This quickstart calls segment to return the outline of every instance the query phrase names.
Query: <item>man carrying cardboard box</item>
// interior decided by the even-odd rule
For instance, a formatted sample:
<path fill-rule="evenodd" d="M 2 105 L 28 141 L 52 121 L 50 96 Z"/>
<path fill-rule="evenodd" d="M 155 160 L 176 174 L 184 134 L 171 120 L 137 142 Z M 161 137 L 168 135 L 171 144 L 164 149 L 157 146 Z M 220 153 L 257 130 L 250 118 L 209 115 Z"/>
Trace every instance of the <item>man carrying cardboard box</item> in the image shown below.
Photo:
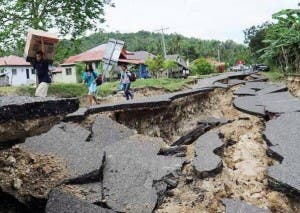
<path fill-rule="evenodd" d="M 35 96 L 40 97 L 46 97 L 47 95 L 49 84 L 51 83 L 51 79 L 49 75 L 49 64 L 44 55 L 45 51 L 44 42 L 43 38 L 41 38 L 42 50 L 43 51 L 37 51 L 35 60 L 31 62 L 31 63 L 37 74 L 38 86 L 35 93 Z"/>

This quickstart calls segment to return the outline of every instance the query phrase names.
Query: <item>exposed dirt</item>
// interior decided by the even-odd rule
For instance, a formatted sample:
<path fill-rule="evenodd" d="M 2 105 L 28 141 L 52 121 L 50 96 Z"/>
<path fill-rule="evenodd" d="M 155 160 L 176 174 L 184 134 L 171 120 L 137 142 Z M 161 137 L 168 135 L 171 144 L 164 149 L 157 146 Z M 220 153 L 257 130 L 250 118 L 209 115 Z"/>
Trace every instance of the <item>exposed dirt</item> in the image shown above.
<path fill-rule="evenodd" d="M 292 77 L 288 77 L 287 84 L 288 87 L 290 92 L 295 96 L 299 98 L 300 98 L 300 76 L 290 76 Z"/>
<path fill-rule="evenodd" d="M 14 141 L 17 140 L 21 140 L 34 135 L 38 135 L 48 131 L 49 129 L 57 123 L 62 120 L 63 116 L 50 116 L 48 117 L 40 118 L 27 120 L 25 121 L 17 121 L 13 120 L 5 123 L 0 124 L 0 136 L 1 134 L 0 143 L 0 148 L 1 150 L 1 146 L 8 146 L 11 144 L 13 145 Z"/>
<path fill-rule="evenodd" d="M 209 212 L 224 212 L 225 208 L 220 201 L 221 198 L 234 198 L 246 201 L 248 203 L 262 208 L 267 207 L 273 212 L 300 212 L 299 206 L 300 202 L 288 197 L 281 193 L 269 189 L 266 173 L 268 167 L 276 163 L 273 159 L 269 158 L 266 154 L 267 146 L 265 142 L 262 138 L 261 132 L 264 128 L 264 120 L 260 118 L 243 113 L 235 109 L 232 105 L 233 95 L 232 91 L 237 88 L 233 88 L 228 91 L 218 90 L 210 95 L 209 99 L 205 104 L 203 114 L 210 115 L 219 118 L 223 117 L 235 120 L 231 123 L 215 129 L 212 131 L 220 131 L 224 136 L 223 140 L 224 144 L 222 155 L 223 163 L 223 169 L 221 173 L 213 177 L 202 179 L 197 178 L 190 163 L 184 168 L 183 175 L 180 179 L 178 187 L 172 190 L 169 196 L 165 198 L 163 204 L 155 211 L 160 213 Z M 194 156 L 194 144 L 188 146 L 187 159 L 192 162 Z M 186 182 L 192 179 L 191 183 Z"/>
<path fill-rule="evenodd" d="M 160 137 L 169 144 L 195 127 L 199 121 L 206 117 L 225 118 L 234 122 L 216 128 L 210 131 L 219 131 L 224 136 L 223 140 L 224 144 L 221 154 L 223 161 L 223 168 L 222 172 L 213 177 L 202 179 L 197 177 L 190 163 L 184 166 L 178 186 L 170 191 L 156 211 L 160 213 L 211 212 L 225 212 L 225 207 L 220 203 L 220 198 L 235 198 L 260 207 L 267 207 L 273 212 L 300 212 L 300 203 L 299 198 L 289 198 L 285 194 L 274 191 L 268 187 L 266 172 L 269 166 L 278 163 L 266 155 L 267 147 L 261 133 L 265 127 L 263 119 L 240 112 L 231 105 L 234 98 L 233 91 L 239 87 L 235 87 L 228 90 L 218 89 L 208 95 L 196 95 L 174 101 L 170 107 L 165 109 L 156 109 L 149 112 L 142 110 L 138 112 L 130 112 L 106 113 L 128 126 L 137 129 L 138 134 Z M 59 160 L 49 156 L 38 156 L 18 151 L 18 145 L 12 149 L 0 151 L 0 183 L 6 191 L 19 199 L 30 199 L 32 194 L 35 198 L 45 199 L 50 189 L 59 184 L 61 180 L 65 177 L 63 165 Z M 136 98 L 160 94 L 165 94 L 165 91 L 147 89 L 134 94 Z M 195 143 L 187 146 L 186 159 L 192 163 L 195 154 L 194 149 Z M 80 124 L 89 130 L 97 115 L 92 115 Z M 124 99 L 123 94 L 119 94 L 101 101 L 101 103 L 110 103 Z M 66 189 L 84 197 L 84 191 L 74 186 L 66 186 Z M 139 135 L 142 139 L 144 136 Z"/>
<path fill-rule="evenodd" d="M 32 153 L 21 152 L 17 144 L 14 148 L 8 150 L 4 150 L 0 152 L 0 183 L 3 191 L 13 196 L 21 202 L 26 203 L 36 202 L 36 199 L 40 199 L 41 202 L 47 198 L 49 191 L 59 184 L 66 176 L 63 172 L 64 170 L 64 164 L 56 158 L 51 156 L 43 155 L 36 155 Z"/>

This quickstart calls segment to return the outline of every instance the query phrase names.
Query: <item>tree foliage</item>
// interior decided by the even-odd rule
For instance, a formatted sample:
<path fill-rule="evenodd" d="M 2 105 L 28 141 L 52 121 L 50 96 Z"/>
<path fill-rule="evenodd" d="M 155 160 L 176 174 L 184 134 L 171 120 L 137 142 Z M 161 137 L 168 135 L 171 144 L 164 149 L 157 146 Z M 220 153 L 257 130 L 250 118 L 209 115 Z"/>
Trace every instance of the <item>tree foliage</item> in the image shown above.
<path fill-rule="evenodd" d="M 151 72 L 157 79 L 160 73 L 161 75 L 161 73 L 164 69 L 164 61 L 165 61 L 163 57 L 164 56 L 159 55 L 157 56 L 156 57 L 151 59 L 151 58 L 146 61 L 146 65 L 147 65 L 150 72 Z"/>
<path fill-rule="evenodd" d="M 58 30 L 60 35 L 75 38 L 84 34 L 88 30 L 98 30 L 99 24 L 104 22 L 103 9 L 105 5 L 110 4 L 110 0 L 62 0 L 0 0 L 0 48 L 5 51 L 12 50 L 16 51 L 24 45 L 25 36 L 28 28 L 38 29 L 47 31 L 51 29 Z"/>
<path fill-rule="evenodd" d="M 264 54 L 260 58 L 264 59 L 281 67 L 284 72 L 300 72 L 300 9 L 286 9 L 288 10 L 283 10 L 277 13 L 273 14 L 273 18 L 278 22 L 273 25 L 268 29 L 265 37 L 264 42 L 267 46 L 260 51 Z"/>
<path fill-rule="evenodd" d="M 163 68 L 166 70 L 170 70 L 174 69 L 178 67 L 178 65 L 175 61 L 171 60 L 165 60 L 163 63 Z"/>
<path fill-rule="evenodd" d="M 214 69 L 212 65 L 204 58 L 201 58 L 197 59 L 193 62 L 191 67 L 192 69 L 193 74 L 203 75 L 210 74 L 214 72 Z"/>
<path fill-rule="evenodd" d="M 249 47 L 255 59 L 258 60 L 262 53 L 258 51 L 268 46 L 267 45 L 267 44 L 263 42 L 265 38 L 267 31 L 272 25 L 271 23 L 267 22 L 266 22 L 261 25 L 255 26 L 253 26 L 245 30 L 244 31 L 245 40 L 244 42 L 249 45 Z"/>

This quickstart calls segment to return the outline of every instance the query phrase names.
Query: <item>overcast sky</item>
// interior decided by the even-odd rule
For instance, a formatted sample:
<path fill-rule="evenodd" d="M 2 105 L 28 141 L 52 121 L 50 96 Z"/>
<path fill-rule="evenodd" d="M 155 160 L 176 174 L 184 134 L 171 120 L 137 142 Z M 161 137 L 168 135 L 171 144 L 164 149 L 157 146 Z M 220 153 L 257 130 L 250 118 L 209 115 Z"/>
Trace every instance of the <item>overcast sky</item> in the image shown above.
<path fill-rule="evenodd" d="M 136 32 L 140 30 L 154 31 L 162 27 L 168 27 L 167 33 L 172 33 L 176 32 L 185 36 L 206 39 L 212 39 L 225 40 L 230 39 L 243 44 L 243 30 L 253 25 L 257 25 L 269 20 L 270 22 L 273 13 L 285 8 L 297 8 L 297 4 L 300 0 L 112 0 L 116 3 L 116 8 L 107 8 L 105 18 L 106 18 L 105 31 Z"/>

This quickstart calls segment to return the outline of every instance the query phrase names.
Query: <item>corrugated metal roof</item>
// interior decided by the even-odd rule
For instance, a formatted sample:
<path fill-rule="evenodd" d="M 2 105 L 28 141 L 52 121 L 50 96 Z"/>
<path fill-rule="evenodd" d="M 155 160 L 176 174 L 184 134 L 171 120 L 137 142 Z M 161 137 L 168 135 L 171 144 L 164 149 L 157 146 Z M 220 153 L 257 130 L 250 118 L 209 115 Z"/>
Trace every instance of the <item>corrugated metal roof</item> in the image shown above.
<path fill-rule="evenodd" d="M 106 46 L 106 44 L 103 44 L 98 46 L 79 54 L 70 57 L 61 64 L 62 66 L 73 65 L 77 63 L 78 62 L 84 62 L 101 61 L 103 58 Z M 152 58 L 156 56 L 152 54 L 145 51 L 130 52 L 124 49 L 123 50 L 120 57 L 119 62 L 129 63 L 136 64 L 144 64 L 148 58 Z"/>
<path fill-rule="evenodd" d="M 31 66 L 29 62 L 25 62 L 27 61 L 23 58 L 18 56 L 12 55 L 8 56 L 5 56 L 0 58 L 0 66 Z"/>

